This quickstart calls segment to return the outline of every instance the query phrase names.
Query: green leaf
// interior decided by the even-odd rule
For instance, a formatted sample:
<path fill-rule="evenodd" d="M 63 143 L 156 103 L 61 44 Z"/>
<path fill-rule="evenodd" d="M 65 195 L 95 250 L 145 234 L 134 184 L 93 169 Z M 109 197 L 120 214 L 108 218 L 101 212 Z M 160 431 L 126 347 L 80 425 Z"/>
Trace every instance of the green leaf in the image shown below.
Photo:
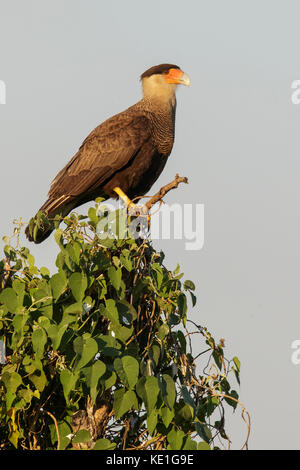
<path fill-rule="evenodd" d="M 222 369 L 223 364 L 221 358 L 223 354 L 218 350 L 220 349 L 215 349 L 217 350 L 214 350 L 212 355 L 217 366 L 218 366 L 219 370 L 223 370 Z"/>
<path fill-rule="evenodd" d="M 133 332 L 133 327 L 128 328 L 128 327 L 117 325 L 110 325 L 109 327 L 109 331 L 119 340 L 124 343 L 125 343 L 132 334 Z"/>
<path fill-rule="evenodd" d="M 67 286 L 67 279 L 65 273 L 61 271 L 56 274 L 55 274 L 51 277 L 50 282 L 52 293 L 55 302 L 56 301 L 57 301 L 66 288 Z"/>
<path fill-rule="evenodd" d="M 59 326 L 55 324 L 51 324 L 46 330 L 49 337 L 51 337 L 53 350 L 56 351 L 58 350 L 61 343 L 62 338 L 68 326 L 68 324 L 64 324 L 61 326 Z"/>
<path fill-rule="evenodd" d="M 183 286 L 185 290 L 195 290 L 195 285 L 191 280 L 187 280 L 185 281 Z"/>
<path fill-rule="evenodd" d="M 23 334 L 23 330 L 25 325 L 27 321 L 29 316 L 28 313 L 25 313 L 21 314 L 15 314 L 12 322 L 15 332 Z"/>
<path fill-rule="evenodd" d="M 58 421 L 58 429 L 60 440 L 60 446 L 59 450 L 62 450 L 67 446 L 70 441 L 70 434 L 72 434 L 72 428 L 70 424 L 66 419 L 70 420 L 69 416 L 68 418 L 63 420 L 64 421 Z M 50 431 L 50 435 L 52 444 L 54 445 L 58 440 L 57 432 L 56 427 L 54 423 L 49 424 Z"/>
<path fill-rule="evenodd" d="M 159 376 L 158 382 L 164 403 L 167 405 L 170 410 L 173 409 L 176 397 L 176 390 L 174 381 L 171 376 L 167 374 L 163 374 L 162 376 Z"/>
<path fill-rule="evenodd" d="M 168 325 L 164 323 L 159 327 L 158 331 L 157 336 L 160 340 L 162 340 L 168 335 L 170 330 Z"/>
<path fill-rule="evenodd" d="M 240 380 L 239 373 L 235 367 L 232 367 L 232 369 L 235 375 L 237 381 L 240 386 Z"/>
<path fill-rule="evenodd" d="M 18 301 L 16 293 L 13 289 L 14 288 L 7 287 L 1 292 L 0 297 L 0 302 L 4 303 L 10 313 L 15 313 L 16 310 L 18 305 Z"/>
<path fill-rule="evenodd" d="M 100 335 L 96 338 L 99 350 L 104 356 L 115 357 L 120 355 L 121 344 L 114 338 L 112 336 L 104 335 Z"/>
<path fill-rule="evenodd" d="M 89 431 L 85 429 L 82 429 L 78 431 L 72 439 L 72 443 L 76 444 L 79 443 L 83 443 L 90 442 L 92 439 L 91 435 Z"/>
<path fill-rule="evenodd" d="M 236 400 L 232 400 L 232 399 L 225 397 L 225 401 L 234 409 L 236 409 L 238 403 L 237 401 L 239 397 L 238 393 L 234 390 L 232 390 L 230 394 L 229 392 L 229 395 L 236 399 Z"/>
<path fill-rule="evenodd" d="M 25 282 L 18 280 L 20 279 L 15 279 L 12 284 L 13 290 L 16 292 L 17 296 L 18 306 L 23 306 L 23 301 L 25 290 Z"/>
<path fill-rule="evenodd" d="M 172 450 L 180 450 L 182 446 L 183 442 L 183 438 L 185 437 L 185 433 L 181 430 L 178 430 L 178 431 L 173 428 L 168 434 L 167 437 L 169 443 Z"/>
<path fill-rule="evenodd" d="M 174 271 L 173 272 L 174 275 L 177 275 L 180 271 L 180 266 L 177 262 L 177 265 Z"/>
<path fill-rule="evenodd" d="M 183 322 L 183 323 L 185 327 L 186 322 L 187 308 L 187 301 L 186 296 L 184 293 L 180 293 L 177 298 L 178 310 L 180 316 Z"/>
<path fill-rule="evenodd" d="M 88 216 L 91 221 L 94 225 L 97 225 L 98 221 L 99 221 L 96 209 L 95 207 L 90 207 L 88 211 Z"/>
<path fill-rule="evenodd" d="M 147 410 L 148 415 L 149 413 L 150 415 L 157 401 L 157 398 L 160 390 L 157 378 L 153 376 L 146 376 L 148 377 L 143 377 L 137 382 L 136 387 L 136 391 L 139 396 L 143 401 Z"/>
<path fill-rule="evenodd" d="M 29 266 L 29 267 L 33 267 L 34 266 L 35 260 L 34 256 L 32 254 L 28 254 L 27 259 Z"/>
<path fill-rule="evenodd" d="M 103 376 L 101 377 L 100 382 L 104 388 L 104 392 L 105 391 L 109 389 L 116 383 L 117 377 L 116 373 L 113 371 L 107 370 Z"/>
<path fill-rule="evenodd" d="M 154 278 L 157 288 L 160 290 L 163 279 L 163 271 L 161 266 L 157 263 L 153 263 L 152 266 L 152 274 Z"/>
<path fill-rule="evenodd" d="M 210 416 L 218 405 L 219 405 L 219 401 L 218 397 L 214 396 L 208 396 L 206 400 L 206 410 L 207 416 Z"/>
<path fill-rule="evenodd" d="M 59 229 L 56 230 L 54 234 L 54 238 L 57 244 L 59 245 L 60 249 L 64 250 L 63 239 L 63 230 L 59 228 Z"/>
<path fill-rule="evenodd" d="M 185 405 L 181 407 L 179 411 L 177 411 L 176 418 L 179 419 L 180 422 L 189 422 L 193 421 L 195 413 L 195 411 L 193 407 L 187 404 L 183 404 Z"/>
<path fill-rule="evenodd" d="M 6 409 L 8 409 L 9 410 L 12 406 L 13 403 L 16 398 L 16 394 L 12 392 L 8 391 L 7 391 L 5 395 Z"/>
<path fill-rule="evenodd" d="M 81 314 L 83 311 L 83 306 L 82 302 L 77 302 L 70 305 L 69 305 L 65 308 L 64 309 L 64 316 L 70 314 Z"/>
<path fill-rule="evenodd" d="M 26 389 L 17 390 L 19 391 L 17 393 L 18 397 L 19 397 L 24 399 L 26 403 L 30 403 L 32 398 L 33 394 L 31 390 L 26 388 Z"/>
<path fill-rule="evenodd" d="M 41 392 L 43 391 L 47 383 L 47 379 L 45 374 L 43 370 L 36 370 L 34 374 L 32 374 L 29 376 L 29 380 L 33 383 L 37 390 L 38 390 Z"/>
<path fill-rule="evenodd" d="M 191 396 L 186 386 L 182 386 L 181 389 L 182 396 L 184 400 L 185 403 L 191 406 L 194 410 L 195 412 L 195 404 L 194 400 Z"/>
<path fill-rule="evenodd" d="M 114 361 L 114 367 L 116 372 L 121 380 L 127 388 L 133 388 L 136 384 L 138 379 L 139 369 L 139 362 L 133 357 L 128 355 L 120 358 L 116 358 Z"/>
<path fill-rule="evenodd" d="M 196 429 L 198 434 L 205 442 L 209 443 L 212 438 L 212 435 L 210 430 L 206 424 L 197 421 L 196 424 Z"/>
<path fill-rule="evenodd" d="M 82 302 L 83 299 L 85 295 L 85 291 L 87 287 L 88 283 L 86 276 L 82 273 L 76 272 L 70 276 L 69 280 L 69 284 L 71 288 L 73 296 L 77 302 Z"/>
<path fill-rule="evenodd" d="M 204 442 L 199 442 L 197 448 L 197 450 L 211 450 L 211 449 L 208 443 Z"/>
<path fill-rule="evenodd" d="M 178 330 L 177 332 L 177 336 L 184 353 L 186 353 L 186 340 L 184 334 L 183 335 L 182 331 Z"/>
<path fill-rule="evenodd" d="M 117 291 L 120 289 L 121 285 L 122 275 L 122 271 L 120 268 L 116 269 L 115 267 L 111 266 L 108 270 L 108 276 L 110 281 L 112 285 Z"/>
<path fill-rule="evenodd" d="M 119 321 L 126 326 L 129 326 L 133 321 L 137 319 L 137 313 L 133 305 L 128 302 L 124 299 L 124 300 L 117 301 L 117 307 L 119 314 Z"/>
<path fill-rule="evenodd" d="M 122 264 L 128 272 L 131 272 L 133 268 L 133 266 L 130 257 L 130 251 L 126 249 L 124 249 L 123 251 L 122 249 L 122 253 L 120 257 L 120 260 Z"/>
<path fill-rule="evenodd" d="M 20 432 L 16 426 L 12 431 L 9 436 L 9 441 L 13 444 L 16 449 L 18 445 L 18 440 L 20 436 Z"/>
<path fill-rule="evenodd" d="M 150 359 L 154 362 L 155 366 L 157 366 L 159 362 L 161 352 L 161 348 L 157 345 L 159 344 L 153 344 L 149 351 L 149 355 Z"/>
<path fill-rule="evenodd" d="M 74 373 L 71 371 L 67 369 L 63 369 L 61 372 L 60 376 L 60 380 L 63 387 L 64 395 L 67 402 L 68 404 L 69 400 L 69 396 L 72 390 L 74 390 L 78 379 L 79 378 L 79 374 L 78 373 Z"/>
<path fill-rule="evenodd" d="M 93 262 L 95 266 L 97 271 L 103 272 L 104 270 L 110 266 L 110 261 L 107 255 L 102 251 L 98 251 L 94 256 L 93 258 Z"/>
<path fill-rule="evenodd" d="M 39 326 L 45 330 L 47 331 L 47 329 L 50 325 L 50 319 L 48 317 L 41 315 L 43 316 L 39 316 L 38 321 Z"/>
<path fill-rule="evenodd" d="M 82 369 L 82 371 L 86 378 L 87 386 L 89 387 L 90 391 L 90 395 L 93 402 L 94 404 L 96 401 L 97 395 L 99 391 L 98 383 L 101 376 L 102 377 L 103 376 L 106 370 L 106 366 L 102 361 L 98 360 L 89 367 Z"/>
<path fill-rule="evenodd" d="M 192 304 L 193 308 L 195 306 L 197 302 L 197 298 L 196 297 L 193 293 L 193 292 L 190 291 L 191 301 L 192 299 Z"/>
<path fill-rule="evenodd" d="M 44 267 L 41 267 L 39 271 L 40 271 L 40 274 L 44 277 L 48 277 L 50 276 L 50 272 L 48 268 Z"/>
<path fill-rule="evenodd" d="M 154 408 L 149 416 L 148 414 L 147 421 L 147 425 L 148 431 L 151 436 L 153 436 L 154 431 L 156 427 L 158 420 L 158 411 L 155 409 Z"/>
<path fill-rule="evenodd" d="M 83 367 L 94 358 L 98 351 L 98 345 L 94 338 L 84 338 L 83 336 L 79 336 L 74 340 L 73 345 L 74 350 L 77 355 L 77 359 L 76 363 L 74 367 L 74 371 L 76 371 Z"/>
<path fill-rule="evenodd" d="M 233 359 L 233 361 L 236 367 L 238 373 L 239 371 L 240 373 L 240 363 L 239 359 L 235 356 Z"/>
<path fill-rule="evenodd" d="M 80 258 L 81 246 L 79 243 L 75 242 L 71 243 L 73 244 L 70 243 L 67 245 L 66 250 L 69 256 L 73 262 L 77 265 L 81 264 L 80 263 Z"/>
<path fill-rule="evenodd" d="M 136 396 L 134 391 L 132 390 L 125 391 L 124 387 L 120 389 L 116 390 L 114 394 L 114 400 L 113 407 L 116 420 L 117 419 L 119 419 L 127 412 L 133 407 L 136 401 Z"/>
<path fill-rule="evenodd" d="M 188 435 L 185 439 L 184 444 L 182 448 L 182 450 L 193 450 L 191 451 L 197 450 L 197 442 L 191 439 L 190 435 Z"/>
<path fill-rule="evenodd" d="M 37 359 L 38 358 L 42 358 L 44 353 L 44 348 L 47 341 L 47 336 L 43 328 L 39 328 L 35 330 L 34 330 L 32 334 L 32 340 L 33 350 L 35 351 Z"/>
<path fill-rule="evenodd" d="M 130 326 L 135 319 L 137 318 L 137 314 L 134 307 L 125 300 L 120 301 L 116 301 L 112 299 L 107 299 L 104 307 L 102 303 L 100 306 L 100 313 L 110 320 L 114 325 L 118 325 L 122 324 L 126 326 Z"/>
<path fill-rule="evenodd" d="M 164 424 L 167 429 L 172 420 L 175 414 L 174 409 L 170 409 L 167 407 L 163 407 L 161 410 L 161 416 L 163 423 Z"/>
<path fill-rule="evenodd" d="M 100 306 L 100 310 L 101 314 L 105 316 L 107 318 L 114 324 L 119 325 L 119 315 L 116 303 L 116 301 L 112 299 L 108 299 L 107 298 L 106 303 L 104 308 L 103 304 Z"/>
<path fill-rule="evenodd" d="M 111 442 L 107 439 L 100 439 L 96 441 L 95 445 L 92 450 L 111 450 L 115 449 L 116 445 L 116 443 L 113 443 Z"/>
<path fill-rule="evenodd" d="M 15 393 L 17 389 L 22 383 L 22 378 L 17 372 L 13 371 L 11 372 L 7 371 L 2 374 L 1 379 L 5 386 L 7 391 L 11 393 Z"/>
<path fill-rule="evenodd" d="M 119 257 L 115 256 L 113 256 L 112 259 L 112 261 L 115 267 L 118 268 L 120 267 L 120 261 Z"/>
<path fill-rule="evenodd" d="M 44 280 L 38 284 L 42 287 L 40 287 L 32 292 L 32 296 L 34 300 L 36 306 L 40 312 L 41 313 L 49 318 L 52 318 L 53 313 L 52 302 L 52 295 L 51 291 L 50 286 L 47 282 L 47 281 Z"/>

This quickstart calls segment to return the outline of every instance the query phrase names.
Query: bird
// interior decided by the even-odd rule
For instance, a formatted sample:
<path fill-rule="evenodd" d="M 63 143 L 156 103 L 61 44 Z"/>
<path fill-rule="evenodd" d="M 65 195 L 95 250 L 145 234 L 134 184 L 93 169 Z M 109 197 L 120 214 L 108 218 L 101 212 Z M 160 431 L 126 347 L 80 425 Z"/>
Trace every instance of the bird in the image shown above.
<path fill-rule="evenodd" d="M 179 84 L 190 86 L 190 78 L 178 65 L 163 63 L 147 69 L 140 77 L 142 88 L 142 98 L 135 104 L 123 111 L 109 118 L 94 129 L 85 139 L 74 156 L 63 168 L 52 181 L 47 199 L 25 229 L 28 240 L 38 244 L 44 241 L 54 229 L 54 216 L 66 217 L 72 210 L 85 203 L 94 200 L 99 197 L 105 199 L 121 197 L 128 205 L 131 200 L 145 195 L 151 188 L 162 172 L 172 150 L 175 136 L 176 89 Z M 34 223 L 41 212 L 47 216 L 48 222 L 39 224 L 34 228 Z"/>

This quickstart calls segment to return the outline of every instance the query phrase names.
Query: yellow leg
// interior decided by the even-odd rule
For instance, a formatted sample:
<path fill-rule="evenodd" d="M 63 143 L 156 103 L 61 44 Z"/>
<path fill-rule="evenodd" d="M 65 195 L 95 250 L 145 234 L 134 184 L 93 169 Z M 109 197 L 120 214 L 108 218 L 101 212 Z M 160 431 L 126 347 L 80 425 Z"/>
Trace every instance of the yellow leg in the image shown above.
<path fill-rule="evenodd" d="M 141 215 L 139 212 L 138 206 L 131 201 L 128 197 L 122 190 L 121 188 L 117 187 L 113 188 L 113 189 L 119 197 L 123 200 L 126 205 L 128 211 L 130 214 L 130 210 L 136 215 Z M 147 219 L 148 229 L 149 231 L 150 225 L 150 215 L 148 214 L 146 215 Z M 143 209 L 142 207 L 139 209 Z"/>
<path fill-rule="evenodd" d="M 135 205 L 121 189 L 122 188 L 116 187 L 112 189 L 117 193 L 117 194 L 125 203 L 128 209 L 135 209 L 136 206 Z"/>

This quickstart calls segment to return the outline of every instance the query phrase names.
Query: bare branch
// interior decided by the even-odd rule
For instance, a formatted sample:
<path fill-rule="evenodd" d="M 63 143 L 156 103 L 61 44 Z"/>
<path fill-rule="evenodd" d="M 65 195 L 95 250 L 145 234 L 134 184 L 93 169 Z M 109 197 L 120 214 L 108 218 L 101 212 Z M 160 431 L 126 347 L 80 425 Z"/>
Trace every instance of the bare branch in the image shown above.
<path fill-rule="evenodd" d="M 176 173 L 175 179 L 171 182 L 161 188 L 143 207 L 143 212 L 148 213 L 153 206 L 158 202 L 161 201 L 164 196 L 171 190 L 177 188 L 180 183 L 184 183 L 188 184 L 188 180 L 187 177 L 181 177 L 177 174 Z"/>

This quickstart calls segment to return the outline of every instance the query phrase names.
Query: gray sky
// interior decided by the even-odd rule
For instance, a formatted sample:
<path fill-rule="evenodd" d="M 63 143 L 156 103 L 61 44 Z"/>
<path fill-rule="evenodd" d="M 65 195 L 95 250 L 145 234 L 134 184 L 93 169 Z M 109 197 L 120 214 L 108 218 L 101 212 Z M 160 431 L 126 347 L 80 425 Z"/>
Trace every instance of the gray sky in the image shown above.
<path fill-rule="evenodd" d="M 197 286 L 198 305 L 191 313 L 191 319 L 206 326 L 216 338 L 225 337 L 227 357 L 239 356 L 242 366 L 240 397 L 251 414 L 252 430 L 249 446 L 253 449 L 300 449 L 298 425 L 299 417 L 300 366 L 291 363 L 291 342 L 300 337 L 299 316 L 300 299 L 299 292 L 300 240 L 299 139 L 300 106 L 291 103 L 292 81 L 300 78 L 299 41 L 300 4 L 296 1 L 256 0 L 183 1 L 134 0 L 105 2 L 100 0 L 10 0 L 0 0 L 0 77 L 7 85 L 7 103 L 0 106 L 1 208 L 0 235 L 11 234 L 13 218 L 21 216 L 27 221 L 45 200 L 50 181 L 75 152 L 88 133 L 100 122 L 136 102 L 141 96 L 139 75 L 150 66 L 164 62 L 178 63 L 191 77 L 191 88 L 179 88 L 177 96 L 176 142 L 166 168 L 150 193 L 172 180 L 176 173 L 189 178 L 190 184 L 168 194 L 167 202 L 201 203 L 205 205 L 205 244 L 201 251 L 186 251 L 184 241 L 156 241 L 154 246 L 165 251 L 168 268 L 174 268 L 179 261 L 186 278 L 194 280 Z M 54 240 L 50 239 L 39 246 L 29 245 L 39 264 L 49 267 L 57 252 Z M 235 448 L 239 448 L 246 434 L 238 410 L 230 421 L 229 430 Z"/>

